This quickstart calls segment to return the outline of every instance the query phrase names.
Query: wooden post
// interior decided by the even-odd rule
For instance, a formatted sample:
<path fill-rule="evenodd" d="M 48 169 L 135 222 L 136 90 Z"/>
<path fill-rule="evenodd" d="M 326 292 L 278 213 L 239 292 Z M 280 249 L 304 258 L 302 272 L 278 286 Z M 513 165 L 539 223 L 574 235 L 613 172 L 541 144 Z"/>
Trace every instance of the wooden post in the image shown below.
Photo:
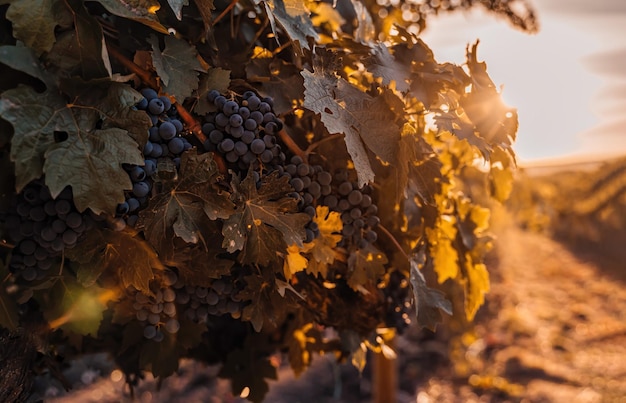
<path fill-rule="evenodd" d="M 382 352 L 374 355 L 372 372 L 373 403 L 395 403 L 397 399 L 398 378 L 397 373 L 397 359 L 387 359 Z M 395 337 L 386 344 L 395 351 Z"/>

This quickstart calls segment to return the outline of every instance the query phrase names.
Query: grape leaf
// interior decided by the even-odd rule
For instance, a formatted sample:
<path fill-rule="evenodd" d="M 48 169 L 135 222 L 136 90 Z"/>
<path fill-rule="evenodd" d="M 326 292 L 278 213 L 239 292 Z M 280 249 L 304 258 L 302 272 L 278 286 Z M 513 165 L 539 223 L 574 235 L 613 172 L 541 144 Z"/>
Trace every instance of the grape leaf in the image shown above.
<path fill-rule="evenodd" d="M 54 85 L 54 77 L 49 72 L 44 69 L 35 53 L 31 48 L 16 46 L 5 45 L 0 47 L 0 62 L 18 71 L 22 72 L 39 79 L 49 87 Z"/>
<path fill-rule="evenodd" d="M 283 28 L 291 40 L 296 41 L 299 47 L 310 49 L 307 38 L 310 37 L 316 40 L 318 39 L 318 35 L 313 26 L 309 15 L 309 11 L 302 0 L 267 0 L 263 2 L 271 25 L 272 31 L 277 38 L 278 36 L 276 21 Z"/>
<path fill-rule="evenodd" d="M 5 281 L 9 278 L 10 274 L 5 266 L 4 262 L 0 262 L 0 326 L 12 331 L 17 329 L 19 322 L 18 307 L 13 296 L 9 295 L 6 290 Z"/>
<path fill-rule="evenodd" d="M 372 48 L 370 56 L 363 59 L 363 63 L 367 69 L 376 77 L 381 78 L 383 85 L 389 86 L 394 81 L 395 87 L 399 92 L 406 92 L 410 87 L 408 82 L 411 75 L 411 64 L 400 63 L 391 55 L 387 46 L 383 43 L 376 43 Z"/>
<path fill-rule="evenodd" d="M 74 28 L 77 37 L 80 41 L 80 45 L 78 51 L 80 59 L 81 77 L 84 79 L 91 79 L 107 77 L 111 77 L 112 71 L 104 38 L 102 28 L 98 20 L 89 13 L 85 7 L 82 0 L 64 0 L 72 10 L 71 14 L 74 20 Z"/>
<path fill-rule="evenodd" d="M 50 51 L 55 41 L 55 28 L 57 24 L 54 11 L 60 7 L 65 7 L 64 2 L 57 0 L 13 0 L 10 6 L 6 13 L 6 18 L 12 22 L 13 31 L 13 35 L 27 46 L 35 51 L 38 56 L 45 52 Z"/>
<path fill-rule="evenodd" d="M 38 301 L 45 317 L 48 321 L 50 328 L 55 329 L 59 327 L 82 335 L 90 334 L 96 336 L 102 320 L 104 311 L 108 302 L 117 298 L 115 291 L 102 288 L 95 285 L 84 287 L 72 276 L 65 275 L 58 278 L 51 288 L 36 293 L 35 297 Z"/>
<path fill-rule="evenodd" d="M 207 74 L 201 74 L 199 86 L 194 96 L 197 98 L 197 103 L 193 110 L 196 114 L 203 115 L 216 110 L 214 105 L 208 102 L 207 97 L 208 92 L 214 89 L 223 94 L 228 88 L 230 84 L 230 70 L 226 70 L 221 68 L 212 68 L 208 70 Z"/>
<path fill-rule="evenodd" d="M 489 274 L 485 265 L 481 263 L 473 264 L 471 259 L 466 259 L 466 272 L 467 278 L 463 280 L 465 291 L 465 311 L 467 319 L 471 321 L 480 307 L 484 302 L 484 294 L 490 290 Z"/>
<path fill-rule="evenodd" d="M 224 223 L 222 232 L 225 237 L 222 246 L 231 253 L 241 249 L 243 257 L 239 256 L 243 262 L 254 262 L 265 264 L 277 259 L 276 251 L 285 251 L 287 245 L 295 244 L 302 247 L 302 241 L 305 237 L 305 225 L 310 221 L 310 217 L 305 213 L 298 213 L 297 200 L 286 195 L 294 191 L 289 184 L 289 179 L 285 176 L 279 177 L 277 171 L 263 178 L 258 190 L 253 175 L 249 174 L 240 184 L 234 184 L 236 191 L 235 197 L 237 206 L 235 212 Z"/>
<path fill-rule="evenodd" d="M 313 323 L 307 323 L 300 327 L 294 327 L 298 322 L 292 322 L 294 323 L 286 333 L 291 336 L 287 338 L 288 357 L 290 365 L 297 378 L 303 371 L 309 367 L 312 361 L 314 352 L 323 351 L 322 340 L 322 333 L 315 327 Z"/>
<path fill-rule="evenodd" d="M 137 21 L 159 32 L 168 35 L 168 30 L 159 21 L 156 13 L 161 7 L 157 0 L 127 0 L 123 1 L 113 0 L 96 0 L 111 13 L 115 15 Z"/>
<path fill-rule="evenodd" d="M 297 273 L 306 269 L 308 265 L 308 260 L 300 253 L 307 253 L 312 246 L 311 244 L 304 244 L 302 248 L 294 244 L 287 247 L 286 255 L 285 256 L 283 266 L 283 271 L 286 279 L 290 279 Z"/>
<path fill-rule="evenodd" d="M 318 65 L 313 74 L 303 69 L 305 91 L 304 104 L 305 108 L 320 114 L 322 121 L 330 133 L 344 133 L 346 145 L 356 169 L 360 186 L 374 181 L 374 174 L 367 154 L 366 147 L 382 160 L 386 162 L 395 162 L 397 158 L 398 146 L 400 139 L 400 129 L 396 122 L 396 117 L 384 97 L 379 96 L 373 97 L 363 92 L 345 80 L 328 71 L 322 66 Z"/>
<path fill-rule="evenodd" d="M 54 144 L 54 132 L 61 129 L 65 121 L 60 116 L 66 105 L 62 97 L 57 93 L 50 91 L 40 94 L 29 87 L 20 85 L 16 88 L 3 92 L 0 101 L 0 116 L 12 124 L 14 131 L 11 148 L 11 160 L 15 163 L 16 181 L 16 191 L 21 191 L 29 182 L 40 177 L 43 172 L 44 155 L 47 149 Z"/>
<path fill-rule="evenodd" d="M 93 130 L 87 125 L 82 127 L 78 126 L 66 126 L 69 139 L 49 146 L 45 154 L 46 159 L 43 169 L 46 176 L 46 184 L 50 189 L 51 194 L 55 197 L 68 185 L 72 187 L 75 205 L 80 212 L 90 208 L 96 213 L 113 213 L 117 205 L 124 201 L 123 189 L 131 189 L 132 185 L 127 173 L 121 167 L 122 163 L 142 165 L 144 161 L 135 141 L 122 129 L 112 128 L 101 130 Z M 86 122 L 72 112 L 71 117 L 77 117 L 76 121 L 67 123 L 80 125 Z"/>
<path fill-rule="evenodd" d="M 205 71 L 197 58 L 196 49 L 184 41 L 171 36 L 164 37 L 165 47 L 161 52 L 157 36 L 151 36 L 148 40 L 152 47 L 152 62 L 163 84 L 163 90 L 176 98 L 178 102 L 182 102 L 198 88 L 199 82 L 198 74 Z"/>
<path fill-rule="evenodd" d="M 317 276 L 319 273 L 323 278 L 327 278 L 328 266 L 335 261 L 335 248 L 342 238 L 341 231 L 343 226 L 339 212 L 330 212 L 328 207 L 320 205 L 316 207 L 316 215 L 313 220 L 318 224 L 320 235 L 312 241 L 312 247 L 309 252 L 312 257 L 309 262 L 306 269 L 307 273 Z"/>
<path fill-rule="evenodd" d="M 415 259 L 413 257 L 410 261 L 410 282 L 413 295 L 413 299 L 417 316 L 417 324 L 421 327 L 425 327 L 435 332 L 436 325 L 442 320 L 441 310 L 451 316 L 452 314 L 452 303 L 446 299 L 443 293 L 438 290 L 428 287 L 424 278 Z"/>
<path fill-rule="evenodd" d="M 250 392 L 246 398 L 256 403 L 260 403 L 263 399 L 269 390 L 269 386 L 265 379 L 277 379 L 277 370 L 269 361 L 267 354 L 259 354 L 252 343 L 246 342 L 243 349 L 234 349 L 229 352 L 218 376 L 221 378 L 227 378 L 232 381 L 231 386 L 234 395 L 239 395 L 247 386 Z"/>
<path fill-rule="evenodd" d="M 124 288 L 131 286 L 147 294 L 151 293 L 149 283 L 154 277 L 154 270 L 163 270 L 164 268 L 157 255 L 147 242 L 137 236 L 127 232 L 104 229 L 99 231 L 94 230 L 88 231 L 85 239 L 74 248 L 69 249 L 65 252 L 68 258 L 76 261 L 80 266 L 87 265 L 85 269 L 96 268 L 103 273 L 115 274 L 119 277 L 120 285 Z"/>
<path fill-rule="evenodd" d="M 73 80 L 68 80 L 61 83 L 62 90 L 72 98 L 72 105 L 76 108 L 81 108 L 92 111 L 101 121 L 101 129 L 118 128 L 126 130 L 133 139 L 141 146 L 148 141 L 148 130 L 153 125 L 146 111 L 137 110 L 135 106 L 143 97 L 140 93 L 126 84 L 115 82 L 89 83 Z"/>
<path fill-rule="evenodd" d="M 144 369 L 150 370 L 155 377 L 168 377 L 177 371 L 179 367 L 179 361 L 181 357 L 181 351 L 177 346 L 176 339 L 165 331 L 165 336 L 163 340 L 159 342 L 148 340 L 141 345 L 141 349 L 139 363 L 140 367 Z"/>
<path fill-rule="evenodd" d="M 260 90 L 264 95 L 269 96 L 274 100 L 274 112 L 278 115 L 292 110 L 295 106 L 300 104 L 304 91 L 303 78 L 300 74 L 300 69 L 293 64 L 277 58 L 254 58 L 247 64 L 246 69 L 247 77 L 250 82 L 257 82 L 260 86 Z"/>
<path fill-rule="evenodd" d="M 266 269 L 263 273 L 245 276 L 244 280 L 247 287 L 236 295 L 243 301 L 251 301 L 244 309 L 241 316 L 242 320 L 249 321 L 257 332 L 261 331 L 264 325 L 268 324 L 275 326 L 283 320 L 287 314 L 289 307 L 294 304 L 293 293 L 286 293 L 282 297 L 277 290 L 274 273 Z"/>
<path fill-rule="evenodd" d="M 202 239 L 202 228 L 207 226 L 210 220 L 221 218 L 225 219 L 230 217 L 234 211 L 234 206 L 229 198 L 229 194 L 217 188 L 216 183 L 221 177 L 211 153 L 207 153 L 199 155 L 190 151 L 182 155 L 180 174 L 177 179 L 167 184 L 167 191 L 161 192 L 151 199 L 148 208 L 141 212 L 142 221 L 139 225 L 145 229 L 147 238 L 152 245 L 159 245 L 169 228 L 173 228 L 175 235 L 192 244 L 202 243 L 205 249 L 209 249 L 206 241 Z"/>
<path fill-rule="evenodd" d="M 179 275 L 185 284 L 203 287 L 210 287 L 213 279 L 217 279 L 224 275 L 228 275 L 235 262 L 230 259 L 226 259 L 219 256 L 224 251 L 219 247 L 220 243 L 219 240 L 211 240 L 211 244 L 212 248 L 208 251 L 197 245 L 185 248 L 178 248 L 173 252 L 173 256 L 165 261 L 165 263 L 177 267 Z"/>
<path fill-rule="evenodd" d="M 368 244 L 366 248 L 358 249 L 351 251 L 348 261 L 348 266 L 350 273 L 348 280 L 348 285 L 356 291 L 363 291 L 363 286 L 369 283 L 375 284 L 380 277 L 385 273 L 385 266 L 388 262 L 386 256 L 371 244 Z"/>
<path fill-rule="evenodd" d="M 501 202 L 503 202 L 507 200 L 512 191 L 514 179 L 513 174 L 514 163 L 509 153 L 505 151 L 500 147 L 495 147 L 490 157 L 490 166 L 491 168 L 489 174 L 491 193 L 492 197 Z"/>
<path fill-rule="evenodd" d="M 442 283 L 448 279 L 452 279 L 456 278 L 459 272 L 459 259 L 457 249 L 453 246 L 453 242 L 457 234 L 456 221 L 455 217 L 448 215 L 443 215 L 437 220 L 437 224 L 435 228 L 426 227 L 426 235 L 428 239 L 430 255 L 433 257 L 434 270 L 438 273 L 438 282 Z"/>

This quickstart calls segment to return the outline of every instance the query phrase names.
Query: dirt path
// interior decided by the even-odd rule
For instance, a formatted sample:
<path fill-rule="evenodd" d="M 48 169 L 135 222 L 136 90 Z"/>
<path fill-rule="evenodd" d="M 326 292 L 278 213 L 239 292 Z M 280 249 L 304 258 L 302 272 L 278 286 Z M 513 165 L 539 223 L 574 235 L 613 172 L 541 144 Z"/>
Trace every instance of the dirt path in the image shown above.
<path fill-rule="evenodd" d="M 498 242 L 498 265 L 493 269 L 492 290 L 488 297 L 488 303 L 476 327 L 477 340 L 469 347 L 467 356 L 469 364 L 478 376 L 469 379 L 478 386 L 482 382 L 488 390 L 500 389 L 515 400 L 538 402 L 626 402 L 626 287 L 612 275 L 588 262 L 582 261 L 563 245 L 544 236 L 523 231 L 515 227 L 508 227 L 500 231 Z"/>

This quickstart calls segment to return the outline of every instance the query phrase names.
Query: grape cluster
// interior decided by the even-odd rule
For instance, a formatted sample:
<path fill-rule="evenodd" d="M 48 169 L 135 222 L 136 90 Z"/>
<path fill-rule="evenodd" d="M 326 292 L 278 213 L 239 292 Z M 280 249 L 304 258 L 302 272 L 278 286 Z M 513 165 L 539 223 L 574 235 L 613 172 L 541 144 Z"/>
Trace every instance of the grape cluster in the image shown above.
<path fill-rule="evenodd" d="M 262 166 L 269 170 L 278 165 L 282 165 L 286 158 L 281 146 L 277 142 L 277 134 L 283 127 L 282 121 L 276 116 L 272 110 L 273 101 L 269 98 L 260 98 L 252 91 L 245 92 L 242 97 L 230 100 L 215 90 L 211 90 L 207 95 L 207 100 L 215 105 L 218 111 L 208 114 L 202 127 L 202 132 L 207 138 L 203 145 L 206 151 L 215 152 L 222 156 L 231 169 L 245 174 L 251 165 L 257 172 Z"/>
<path fill-rule="evenodd" d="M 176 334 L 180 328 L 180 323 L 177 318 L 177 314 L 176 299 L 177 295 L 176 291 L 172 286 L 177 282 L 177 275 L 173 271 L 167 270 L 164 275 L 162 283 L 152 282 L 151 287 L 152 295 L 147 295 L 131 287 L 128 291 L 133 301 L 133 308 L 137 319 L 143 327 L 143 335 L 147 339 L 159 342 L 163 340 L 165 336 L 164 331 L 170 334 Z"/>
<path fill-rule="evenodd" d="M 411 314 L 409 311 L 411 307 L 410 287 L 406 277 L 400 272 L 396 270 L 389 273 L 389 278 L 387 286 L 383 288 L 386 302 L 386 326 L 393 327 L 401 334 L 407 328 L 410 323 Z"/>
<path fill-rule="evenodd" d="M 138 212 L 147 205 L 147 201 L 153 185 L 152 177 L 158 170 L 159 165 L 171 161 L 170 165 L 180 169 L 180 157 L 184 151 L 189 149 L 193 146 L 182 136 L 184 129 L 175 106 L 172 105 L 168 97 L 163 96 L 159 97 L 156 91 L 145 87 L 141 92 L 144 97 L 135 108 L 145 111 L 149 116 L 153 124 L 149 131 L 149 138 L 143 149 L 143 153 L 145 160 L 143 166 L 129 164 L 124 166 L 133 184 L 132 190 L 126 193 L 126 200 L 117 206 L 116 217 L 114 227 L 121 230 L 127 225 L 134 227 L 138 219 Z"/>
<path fill-rule="evenodd" d="M 6 232 L 15 244 L 9 265 L 12 271 L 19 274 L 26 281 L 38 280 L 46 277 L 65 249 L 74 247 L 85 231 L 91 229 L 99 218 L 89 212 L 80 213 L 74 205 L 71 188 L 67 187 L 59 194 L 57 198 L 53 199 L 47 186 L 38 181 L 29 183 L 18 196 L 14 208 L 4 216 L 4 225 Z"/>
<path fill-rule="evenodd" d="M 245 303 L 237 296 L 243 287 L 243 283 L 237 277 L 231 276 L 224 276 L 219 279 L 213 280 L 210 287 L 203 287 L 187 285 L 180 281 L 173 285 L 177 292 L 176 301 L 179 305 L 185 306 L 184 314 L 186 318 L 198 323 L 207 323 L 209 315 L 216 316 L 227 314 L 231 315 L 235 319 L 240 319 Z"/>
<path fill-rule="evenodd" d="M 367 186 L 359 188 L 357 182 L 350 180 L 348 170 L 342 169 L 335 172 L 332 183 L 333 191 L 322 199 L 322 204 L 328 206 L 331 211 L 340 212 L 343 225 L 342 233 L 343 237 L 340 246 L 348 248 L 353 245 L 360 249 L 366 248 L 370 244 L 376 242 L 377 236 L 375 229 L 381 221 L 377 215 L 378 209 L 374 203 L 371 194 L 371 187 Z"/>
<path fill-rule="evenodd" d="M 308 214 L 313 219 L 316 215 L 316 206 L 327 196 L 331 194 L 333 190 L 331 186 L 333 176 L 320 165 L 310 165 L 304 161 L 300 156 L 293 156 L 287 164 L 276 169 L 283 174 L 289 177 L 291 186 L 294 188 L 295 192 L 294 196 L 298 201 L 299 210 Z M 316 222 L 312 220 L 307 224 L 306 231 L 306 242 L 310 242 L 319 235 L 319 229 Z"/>

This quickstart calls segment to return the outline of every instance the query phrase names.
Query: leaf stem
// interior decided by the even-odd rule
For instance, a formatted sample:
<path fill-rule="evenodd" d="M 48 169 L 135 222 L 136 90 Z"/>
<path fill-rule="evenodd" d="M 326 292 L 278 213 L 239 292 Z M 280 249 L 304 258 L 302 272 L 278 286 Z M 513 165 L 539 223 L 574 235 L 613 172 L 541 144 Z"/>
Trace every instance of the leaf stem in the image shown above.
<path fill-rule="evenodd" d="M 232 0 L 230 4 L 226 7 L 218 17 L 216 17 L 215 21 L 214 19 L 211 25 L 214 26 L 223 18 L 225 17 L 227 13 L 231 11 L 238 2 L 240 0 Z"/>
<path fill-rule="evenodd" d="M 311 154 L 314 150 L 322 144 L 336 139 L 340 137 L 340 135 L 338 134 L 334 134 L 324 138 L 311 144 L 304 152 L 307 156 Z"/>
<path fill-rule="evenodd" d="M 150 87 L 154 89 L 158 89 L 158 84 L 156 78 L 149 72 L 143 69 L 136 64 L 125 56 L 118 50 L 112 45 L 107 42 L 106 44 L 109 54 L 133 73 L 137 75 L 140 79 L 142 81 Z"/>
<path fill-rule="evenodd" d="M 379 229 L 388 237 L 401 253 L 407 260 L 410 260 L 408 254 L 404 251 L 402 247 L 390 231 L 385 227 L 381 224 L 380 224 L 376 227 Z"/>
<path fill-rule="evenodd" d="M 283 129 L 277 134 L 279 135 L 281 139 L 291 152 L 292 152 L 296 155 L 300 156 L 304 161 L 307 161 L 307 154 L 298 146 L 287 132 Z"/>

